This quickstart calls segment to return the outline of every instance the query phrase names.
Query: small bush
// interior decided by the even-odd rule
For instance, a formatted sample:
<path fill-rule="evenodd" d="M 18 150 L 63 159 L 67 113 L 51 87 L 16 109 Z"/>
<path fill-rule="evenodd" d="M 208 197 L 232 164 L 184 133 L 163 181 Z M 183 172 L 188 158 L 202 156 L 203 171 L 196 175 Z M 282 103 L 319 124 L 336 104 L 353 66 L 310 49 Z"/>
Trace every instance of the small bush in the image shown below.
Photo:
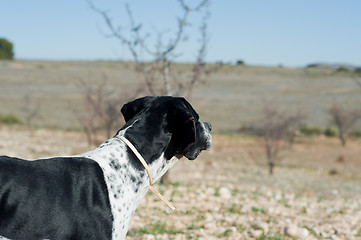
<path fill-rule="evenodd" d="M 242 60 L 237 60 L 236 65 L 240 66 L 244 66 L 245 64 L 246 63 Z"/>
<path fill-rule="evenodd" d="M 361 67 L 357 67 L 359 68 L 355 68 L 354 73 L 357 74 L 361 74 Z"/>
<path fill-rule="evenodd" d="M 12 114 L 0 114 L 0 123 L 5 124 L 11 125 L 12 124 L 21 124 L 23 123 L 21 119 L 16 116 Z"/>
<path fill-rule="evenodd" d="M 338 162 L 342 163 L 343 161 L 344 163 L 345 159 L 343 155 L 339 155 L 341 156 L 338 156 L 337 161 Z"/>
<path fill-rule="evenodd" d="M 323 132 L 323 130 L 322 129 L 318 127 L 310 126 L 304 125 L 306 126 L 301 127 L 300 132 L 305 135 L 308 136 L 317 136 L 322 134 Z"/>
<path fill-rule="evenodd" d="M 334 176 L 332 175 L 337 175 L 338 173 L 338 171 L 337 170 L 333 168 L 334 169 L 330 169 L 328 173 L 329 175 Z"/>
<path fill-rule="evenodd" d="M 305 69 L 306 68 L 316 68 L 320 67 L 320 64 L 314 63 L 306 65 Z"/>
<path fill-rule="evenodd" d="M 0 59 L 3 59 L 10 60 L 14 59 L 13 44 L 6 39 L 2 38 L 0 38 Z"/>
<path fill-rule="evenodd" d="M 327 127 L 324 131 L 324 135 L 328 137 L 333 137 L 337 135 L 337 132 L 335 128 L 328 126 L 330 127 Z"/>
<path fill-rule="evenodd" d="M 353 136 L 351 137 L 360 138 L 361 138 L 361 129 L 356 129 L 358 130 L 353 131 L 351 135 Z"/>
<path fill-rule="evenodd" d="M 348 73 L 352 71 L 350 68 L 344 67 L 338 67 L 335 72 L 340 73 Z"/>

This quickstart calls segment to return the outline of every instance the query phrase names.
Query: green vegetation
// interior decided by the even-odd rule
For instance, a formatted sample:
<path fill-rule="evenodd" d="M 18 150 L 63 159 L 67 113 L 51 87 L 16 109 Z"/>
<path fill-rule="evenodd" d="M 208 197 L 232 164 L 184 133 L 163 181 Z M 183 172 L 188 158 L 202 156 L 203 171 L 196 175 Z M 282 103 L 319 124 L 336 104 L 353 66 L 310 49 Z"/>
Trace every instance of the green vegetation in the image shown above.
<path fill-rule="evenodd" d="M 262 235 L 256 238 L 256 240 L 285 240 L 285 236 L 281 234 L 277 233 L 269 232 L 265 234 L 263 232 Z"/>
<path fill-rule="evenodd" d="M 337 134 L 337 130 L 333 127 L 330 126 L 328 127 L 324 130 L 324 135 L 328 137 L 335 137 Z"/>
<path fill-rule="evenodd" d="M 229 208 L 227 212 L 231 214 L 239 214 L 241 211 L 241 206 L 234 203 L 233 203 L 231 207 Z"/>
<path fill-rule="evenodd" d="M 252 212 L 257 213 L 258 212 L 263 214 L 267 214 L 267 211 L 261 208 L 255 207 L 253 207 L 251 208 Z"/>
<path fill-rule="evenodd" d="M 330 126 L 329 126 L 324 129 L 322 127 L 314 126 L 310 126 L 304 125 L 306 126 L 302 126 L 299 130 L 302 135 L 309 136 L 318 136 L 323 135 L 329 137 L 333 137 L 337 136 L 337 131 L 334 127 Z"/>
<path fill-rule="evenodd" d="M 353 131 L 351 135 L 353 136 L 351 137 L 361 138 L 361 129 L 355 129 L 357 130 Z"/>
<path fill-rule="evenodd" d="M 204 227 L 204 225 L 203 224 L 199 225 L 196 225 L 193 223 L 187 226 L 187 230 L 188 230 L 203 229 Z"/>
<path fill-rule="evenodd" d="M 357 237 L 361 237 L 361 227 L 356 234 L 355 236 Z"/>
<path fill-rule="evenodd" d="M 217 236 L 220 238 L 225 238 L 229 237 L 232 233 L 232 230 L 230 229 L 228 229 L 224 231 Z"/>
<path fill-rule="evenodd" d="M 16 116 L 12 114 L 1 114 L 0 112 L 0 124 L 5 124 L 9 125 L 16 124 L 21 124 L 23 123 L 21 119 Z"/>
<path fill-rule="evenodd" d="M 261 227 L 262 226 L 257 223 L 253 223 L 249 225 L 251 226 L 250 227 L 255 230 L 262 230 L 263 232 L 263 228 Z"/>
<path fill-rule="evenodd" d="M 306 226 L 303 227 L 306 228 L 310 233 L 312 235 L 317 238 L 320 237 L 318 235 L 313 228 Z"/>
<path fill-rule="evenodd" d="M 3 38 L 1 38 L 0 41 L 0 59 L 10 60 L 14 59 L 13 44 L 7 40 Z"/>
<path fill-rule="evenodd" d="M 137 236 L 142 236 L 146 234 L 150 234 L 154 235 L 163 234 L 175 235 L 176 234 L 183 233 L 183 231 L 176 229 L 177 228 L 167 226 L 166 223 L 159 221 L 155 221 L 151 224 L 143 227 L 133 228 L 129 231 L 127 235 L 132 237 Z"/>
<path fill-rule="evenodd" d="M 305 125 L 300 128 L 300 132 L 304 135 L 309 136 L 317 136 L 322 134 L 323 132 L 322 128 L 313 126 L 309 126 Z"/>

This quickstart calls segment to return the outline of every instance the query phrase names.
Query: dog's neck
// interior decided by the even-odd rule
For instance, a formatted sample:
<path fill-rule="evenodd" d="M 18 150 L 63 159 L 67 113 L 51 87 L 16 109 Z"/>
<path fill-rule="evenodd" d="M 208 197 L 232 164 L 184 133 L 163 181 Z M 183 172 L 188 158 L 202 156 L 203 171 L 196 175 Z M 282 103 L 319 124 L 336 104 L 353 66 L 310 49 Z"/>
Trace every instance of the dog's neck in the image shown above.
<path fill-rule="evenodd" d="M 166 159 L 164 155 L 166 149 L 171 138 L 170 134 L 160 134 L 163 138 L 156 139 L 152 136 L 147 138 L 147 132 L 149 128 L 148 126 L 144 126 L 142 120 L 136 120 L 131 124 L 117 132 L 115 138 L 119 139 L 119 136 L 125 137 L 137 150 L 145 160 L 148 165 L 150 169 L 150 173 L 154 182 L 158 181 L 175 163 L 181 156 L 174 157 L 170 159 Z M 127 148 L 127 154 L 130 159 L 129 160 L 133 167 L 142 172 L 146 172 L 144 167 L 138 158 L 133 152 L 130 148 Z"/>
<path fill-rule="evenodd" d="M 108 140 L 95 149 L 89 152 L 83 154 L 83 156 L 95 160 L 103 170 L 108 189 L 111 206 L 114 219 L 113 234 L 113 239 L 125 239 L 125 238 L 131 218 L 142 199 L 143 199 L 149 188 L 149 178 L 143 166 L 139 162 L 135 163 L 131 161 L 139 161 L 129 157 L 129 152 L 127 147 L 124 142 L 116 136 Z M 178 159 L 175 157 L 169 160 L 165 159 L 163 153 L 160 156 L 148 163 L 151 175 L 154 183 L 163 176 L 165 172 L 173 166 Z M 117 132 L 117 135 L 124 136 L 127 129 Z M 143 167 L 139 168 L 138 163 Z"/>

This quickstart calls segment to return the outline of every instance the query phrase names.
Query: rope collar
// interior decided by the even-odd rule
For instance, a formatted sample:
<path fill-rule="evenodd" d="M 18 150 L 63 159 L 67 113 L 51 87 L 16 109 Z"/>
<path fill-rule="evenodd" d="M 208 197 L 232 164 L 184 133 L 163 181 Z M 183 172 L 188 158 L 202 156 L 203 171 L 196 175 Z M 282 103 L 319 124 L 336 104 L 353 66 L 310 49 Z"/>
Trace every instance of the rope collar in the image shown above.
<path fill-rule="evenodd" d="M 175 209 L 174 205 L 171 203 L 156 190 L 152 185 L 152 176 L 148 165 L 144 159 L 131 142 L 124 137 L 122 136 L 115 136 L 118 137 L 120 139 L 130 148 L 140 161 L 144 167 L 148 175 L 149 181 L 149 189 L 159 198 L 171 209 L 174 211 Z"/>

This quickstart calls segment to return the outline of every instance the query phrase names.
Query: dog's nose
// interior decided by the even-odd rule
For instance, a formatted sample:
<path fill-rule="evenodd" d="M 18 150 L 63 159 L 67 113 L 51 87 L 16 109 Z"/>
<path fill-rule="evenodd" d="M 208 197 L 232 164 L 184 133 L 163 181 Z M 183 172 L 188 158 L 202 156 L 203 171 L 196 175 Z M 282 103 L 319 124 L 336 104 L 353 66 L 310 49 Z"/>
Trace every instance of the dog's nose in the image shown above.
<path fill-rule="evenodd" d="M 205 123 L 205 124 L 210 131 L 212 130 L 212 125 L 210 123 L 206 122 Z"/>

